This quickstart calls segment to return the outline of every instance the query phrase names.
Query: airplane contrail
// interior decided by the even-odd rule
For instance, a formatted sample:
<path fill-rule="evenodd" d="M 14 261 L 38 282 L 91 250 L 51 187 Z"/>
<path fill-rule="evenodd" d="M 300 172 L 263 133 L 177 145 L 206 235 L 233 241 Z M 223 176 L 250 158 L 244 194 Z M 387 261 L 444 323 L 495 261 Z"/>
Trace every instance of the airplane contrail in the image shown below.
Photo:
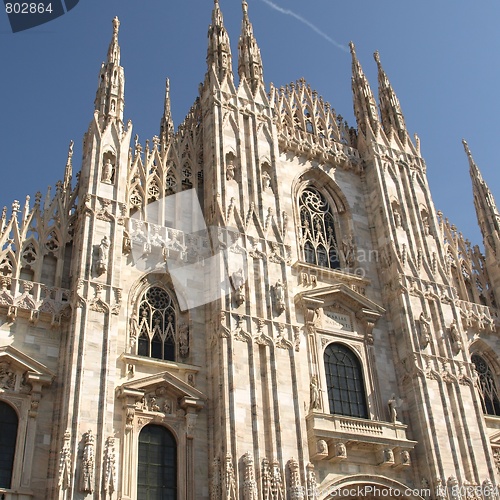
<path fill-rule="evenodd" d="M 346 52 L 349 52 L 348 48 L 333 39 L 325 33 L 312 23 L 298 14 L 288 9 L 283 8 L 276 4 L 270 0 L 261 0 L 265 3 L 270 7 L 275 10 L 286 15 L 293 17 L 310 28 L 319 35 L 336 47 Z"/>

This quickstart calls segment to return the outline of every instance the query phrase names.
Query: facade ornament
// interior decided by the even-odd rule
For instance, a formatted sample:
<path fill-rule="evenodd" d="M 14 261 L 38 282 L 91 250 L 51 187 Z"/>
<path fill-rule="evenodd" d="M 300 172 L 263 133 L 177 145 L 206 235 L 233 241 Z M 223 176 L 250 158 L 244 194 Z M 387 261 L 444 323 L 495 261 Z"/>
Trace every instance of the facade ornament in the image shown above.
<path fill-rule="evenodd" d="M 498 498 L 497 489 L 489 478 L 488 478 L 483 481 L 481 490 L 484 497 L 484 498 L 489 499 L 494 499 Z"/>
<path fill-rule="evenodd" d="M 271 494 L 270 498 L 273 500 L 285 500 L 285 492 L 279 463 L 276 459 L 272 462 L 271 483 Z"/>
<path fill-rule="evenodd" d="M 326 457 L 328 454 L 328 445 L 325 440 L 318 440 L 316 444 L 316 449 L 317 455 L 321 457 L 322 458 Z"/>
<path fill-rule="evenodd" d="M 106 272 L 107 268 L 108 254 L 110 245 L 107 236 L 103 236 L 105 237 L 102 239 L 98 249 L 98 258 L 96 267 L 99 274 Z"/>
<path fill-rule="evenodd" d="M 265 191 L 269 189 L 271 189 L 271 178 L 268 172 L 264 170 L 261 177 L 262 183 L 262 187 L 263 191 Z"/>
<path fill-rule="evenodd" d="M 116 490 L 116 462 L 115 441 L 115 437 L 108 437 L 106 441 L 104 460 L 103 490 L 109 495 L 110 499 Z"/>
<path fill-rule="evenodd" d="M 14 390 L 15 386 L 16 377 L 14 373 L 11 368 L 10 363 L 6 362 L 2 362 L 0 365 L 0 388 L 7 390 Z"/>
<path fill-rule="evenodd" d="M 220 500 L 222 492 L 221 487 L 221 467 L 220 460 L 218 457 L 213 459 L 212 466 L 212 474 L 211 491 L 210 500 Z"/>
<path fill-rule="evenodd" d="M 447 500 L 447 495 L 446 488 L 444 484 L 444 479 L 443 481 L 440 477 L 436 477 L 435 483 L 435 496 L 436 500 Z"/>
<path fill-rule="evenodd" d="M 263 458 L 261 468 L 261 475 L 262 497 L 263 500 L 272 500 L 271 481 L 272 480 L 270 467 L 268 458 Z"/>
<path fill-rule="evenodd" d="M 401 453 L 401 464 L 405 466 L 409 466 L 411 465 L 411 461 L 409 453 L 407 450 L 403 450 Z"/>
<path fill-rule="evenodd" d="M 312 375 L 310 383 L 310 410 L 315 410 L 321 408 L 320 393 L 318 379 L 317 375 Z"/>
<path fill-rule="evenodd" d="M 227 158 L 226 171 L 226 181 L 230 181 L 235 179 L 235 172 L 236 168 L 234 162 L 234 156 L 230 153 Z"/>
<path fill-rule="evenodd" d="M 178 333 L 179 349 L 179 353 L 182 358 L 186 358 L 189 354 L 189 329 L 188 325 L 183 323 L 179 325 Z"/>
<path fill-rule="evenodd" d="M 396 398 L 395 394 L 393 393 L 391 397 L 388 401 L 388 410 L 389 408 L 390 421 L 395 424 L 396 423 L 402 423 L 397 420 L 398 414 L 397 409 L 401 406 L 402 402 L 400 399 Z"/>
<path fill-rule="evenodd" d="M 248 452 L 243 456 L 244 472 L 244 500 L 258 500 L 258 493 L 256 481 L 255 482 L 254 463 L 253 458 L 250 452 Z"/>
<path fill-rule="evenodd" d="M 84 436 L 84 445 L 80 473 L 80 491 L 85 492 L 92 493 L 94 480 L 94 467 L 95 463 L 94 448 L 94 437 L 90 429 Z"/>
<path fill-rule="evenodd" d="M 276 283 L 273 288 L 274 292 L 275 304 L 276 310 L 280 315 L 285 309 L 285 304 L 284 287 L 280 279 Z"/>
<path fill-rule="evenodd" d="M 66 430 L 64 435 L 63 446 L 60 453 L 59 470 L 59 480 L 58 484 L 61 490 L 65 491 L 69 489 L 71 485 L 71 476 L 72 478 L 71 469 L 71 444 L 70 446 L 71 435 L 69 430 Z"/>
<path fill-rule="evenodd" d="M 461 340 L 461 339 L 456 320 L 454 319 L 451 323 L 449 327 L 449 332 L 452 343 L 456 354 L 462 350 L 463 346 Z"/>
<path fill-rule="evenodd" d="M 288 463 L 290 474 L 290 500 L 304 500 L 304 490 L 301 484 L 299 464 L 293 457 Z"/>
<path fill-rule="evenodd" d="M 347 450 L 345 444 L 342 442 L 338 442 L 335 446 L 335 456 L 338 458 L 342 459 L 346 459 L 347 457 Z"/>
<path fill-rule="evenodd" d="M 237 500 L 238 497 L 237 492 L 235 475 L 233 466 L 232 461 L 232 457 L 230 453 L 227 453 L 225 460 L 224 480 L 223 493 L 222 500 Z"/>
<path fill-rule="evenodd" d="M 198 415 L 197 414 L 192 412 L 188 412 L 185 416 L 186 428 L 186 437 L 189 439 L 193 439 L 194 435 L 194 430 L 195 428 Z"/>
<path fill-rule="evenodd" d="M 420 334 L 420 345 L 422 349 L 425 349 L 428 345 L 430 341 L 430 330 L 431 318 L 427 316 L 424 311 L 422 311 L 419 318 Z"/>
<path fill-rule="evenodd" d="M 447 481 L 447 487 L 449 495 L 450 500 L 459 500 L 461 497 L 460 490 L 457 478 L 454 476 L 450 476 Z"/>
<path fill-rule="evenodd" d="M 313 463 L 308 463 L 306 467 L 306 478 L 307 484 L 308 500 L 317 500 L 319 496 L 318 491 L 315 471 Z"/>
<path fill-rule="evenodd" d="M 111 184 L 112 182 L 113 175 L 114 171 L 113 165 L 111 163 L 110 159 L 108 158 L 104 164 L 103 166 L 101 182 L 108 184 Z"/>
<path fill-rule="evenodd" d="M 243 275 L 243 271 L 240 267 L 240 269 L 232 273 L 231 277 L 234 290 L 234 298 L 235 302 L 238 306 L 242 305 L 245 301 L 244 286 L 245 280 Z"/>
<path fill-rule="evenodd" d="M 382 450 L 382 461 L 379 465 L 393 465 L 394 463 L 394 453 L 392 449 L 390 448 L 386 448 Z"/>

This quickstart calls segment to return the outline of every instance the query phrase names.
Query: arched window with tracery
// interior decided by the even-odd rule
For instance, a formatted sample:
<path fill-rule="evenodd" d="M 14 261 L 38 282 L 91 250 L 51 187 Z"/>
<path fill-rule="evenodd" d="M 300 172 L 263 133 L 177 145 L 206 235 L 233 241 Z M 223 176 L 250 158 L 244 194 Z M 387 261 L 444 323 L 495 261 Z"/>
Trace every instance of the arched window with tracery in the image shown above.
<path fill-rule="evenodd" d="M 330 413 L 347 416 L 362 418 L 368 418 L 367 404 L 361 364 L 358 358 L 352 350 L 343 344 L 331 343 L 325 348 L 324 357 L 327 391 L 329 402 Z"/>
<path fill-rule="evenodd" d="M 478 376 L 477 387 L 480 395 L 484 413 L 490 415 L 500 416 L 500 401 L 493 373 L 490 367 L 484 358 L 477 354 L 472 354 L 471 360 L 475 367 Z"/>
<path fill-rule="evenodd" d="M 305 262 L 323 267 L 334 269 L 340 268 L 340 264 L 339 253 L 335 233 L 334 217 L 329 203 L 323 195 L 314 187 L 308 186 L 301 192 L 299 200 L 300 224 L 300 244 Z"/>
<path fill-rule="evenodd" d="M 139 324 L 138 345 L 138 355 L 147 356 L 157 359 L 175 361 L 176 357 L 176 347 L 177 315 L 175 306 L 171 296 L 165 289 L 157 286 L 153 286 L 146 291 L 142 296 L 139 303 L 138 320 Z"/>
<path fill-rule="evenodd" d="M 18 418 L 14 409 L 6 403 L 0 401 L 0 488 L 10 489 L 11 485 L 15 452 L 18 426 Z"/>
<path fill-rule="evenodd" d="M 137 490 L 137 498 L 143 500 L 177 500 L 177 445 L 174 437 L 170 431 L 163 427 L 158 425 L 147 425 L 141 431 L 139 436 L 138 459 Z"/>

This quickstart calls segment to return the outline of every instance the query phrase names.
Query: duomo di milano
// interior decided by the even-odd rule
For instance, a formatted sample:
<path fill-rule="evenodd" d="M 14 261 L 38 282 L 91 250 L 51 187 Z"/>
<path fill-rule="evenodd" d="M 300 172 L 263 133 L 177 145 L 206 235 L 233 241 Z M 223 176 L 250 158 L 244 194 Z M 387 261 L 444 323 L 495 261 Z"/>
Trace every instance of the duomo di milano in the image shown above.
<path fill-rule="evenodd" d="M 124 71 L 120 64 L 117 18 L 107 56 L 100 71 L 93 118 L 84 137 L 81 171 L 74 176 L 71 144 L 63 178 L 52 191 L 3 210 L 0 228 L 0 496 L 2 500 L 54 499 L 167 500 L 282 500 L 352 498 L 466 499 L 497 498 L 496 484 L 500 481 L 500 322 L 497 305 L 500 301 L 500 214 L 466 144 L 475 206 L 486 253 L 470 245 L 433 205 L 418 141 L 409 138 L 401 108 L 377 54 L 379 106 L 352 46 L 352 83 L 356 128 L 350 127 L 302 80 L 284 87 L 265 87 L 261 57 L 244 2 L 236 75 L 220 8 L 216 0 L 208 36 L 207 72 L 198 97 L 177 132 L 172 125 L 168 84 L 159 134 L 141 146 L 124 117 Z"/>

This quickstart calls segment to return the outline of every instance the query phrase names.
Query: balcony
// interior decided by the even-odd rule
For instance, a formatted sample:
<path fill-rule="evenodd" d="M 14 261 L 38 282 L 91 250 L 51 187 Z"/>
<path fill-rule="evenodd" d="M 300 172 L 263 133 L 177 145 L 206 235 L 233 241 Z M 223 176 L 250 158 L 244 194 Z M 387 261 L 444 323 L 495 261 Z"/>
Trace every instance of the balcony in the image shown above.
<path fill-rule="evenodd" d="M 406 436 L 407 426 L 401 423 L 383 422 L 339 415 L 326 414 L 313 412 L 306 417 L 309 447 L 311 459 L 316 460 L 326 460 L 334 462 L 347 461 L 353 463 L 370 463 L 374 465 L 398 467 L 405 467 L 411 465 L 410 452 L 418 442 L 409 440 Z"/>

